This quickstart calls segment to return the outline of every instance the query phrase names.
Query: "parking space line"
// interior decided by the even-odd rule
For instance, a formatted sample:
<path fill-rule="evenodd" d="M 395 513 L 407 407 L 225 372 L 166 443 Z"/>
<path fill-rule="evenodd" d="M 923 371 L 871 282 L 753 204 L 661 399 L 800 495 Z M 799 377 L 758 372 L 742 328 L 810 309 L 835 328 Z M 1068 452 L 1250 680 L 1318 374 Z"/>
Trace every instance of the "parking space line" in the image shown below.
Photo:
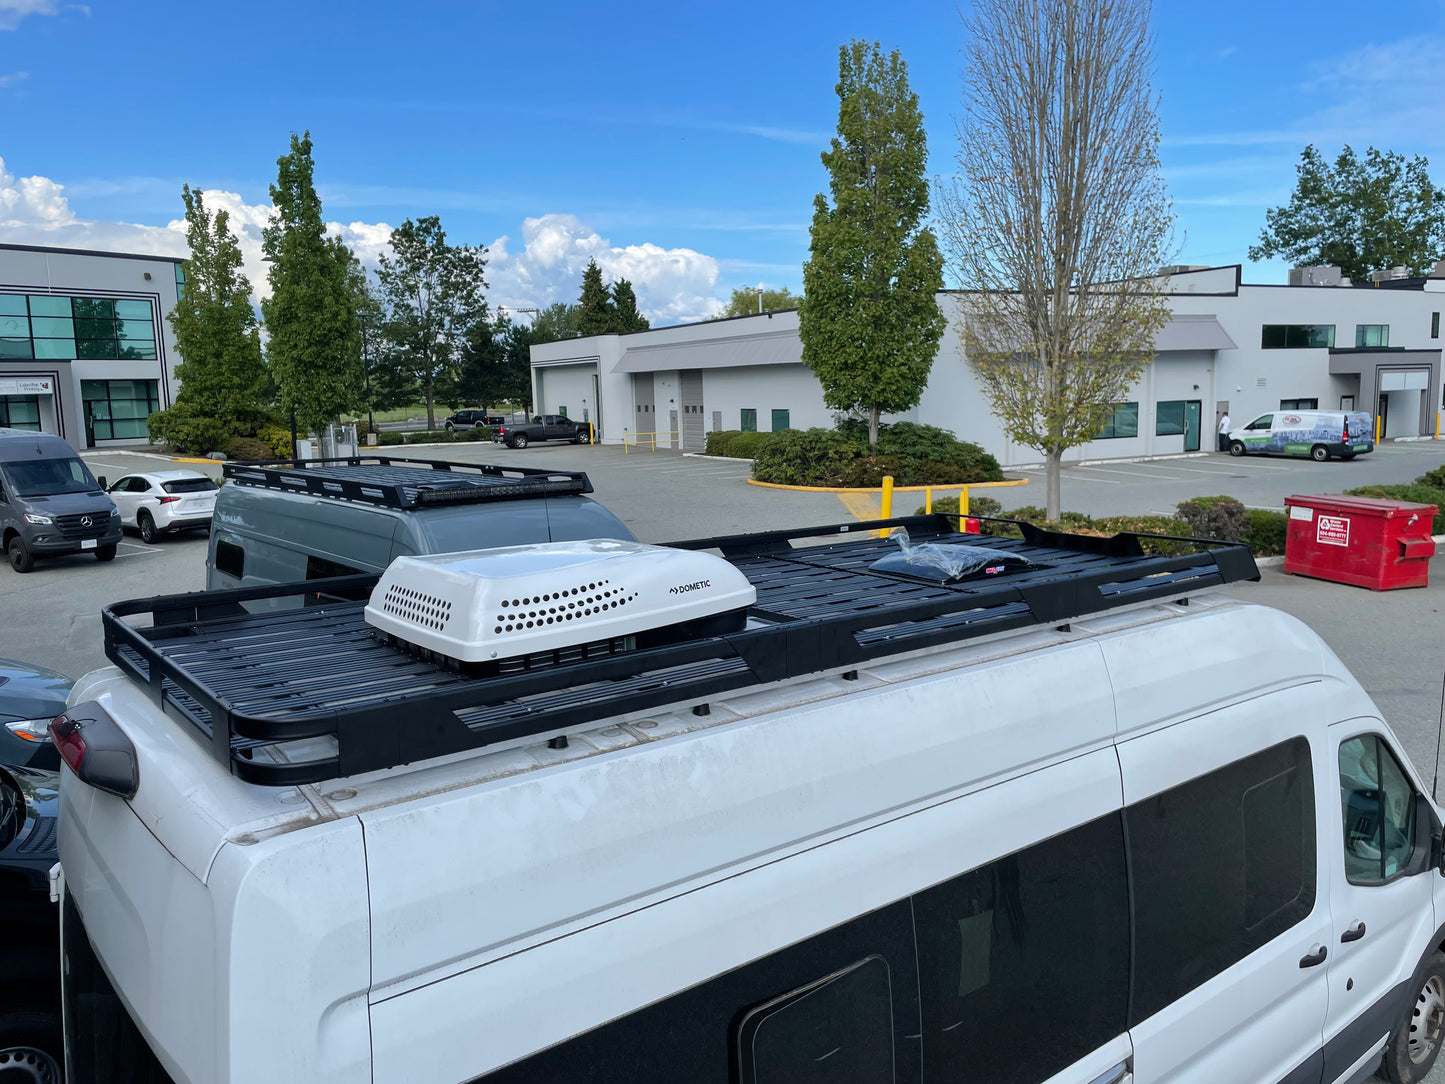
<path fill-rule="evenodd" d="M 1092 466 L 1072 468 L 1063 474 L 1064 477 L 1077 476 L 1079 472 L 1088 471 L 1123 475 L 1148 479 L 1153 481 L 1170 480 L 1165 477 L 1157 474 L 1148 474 L 1135 471 L 1130 471 Z"/>

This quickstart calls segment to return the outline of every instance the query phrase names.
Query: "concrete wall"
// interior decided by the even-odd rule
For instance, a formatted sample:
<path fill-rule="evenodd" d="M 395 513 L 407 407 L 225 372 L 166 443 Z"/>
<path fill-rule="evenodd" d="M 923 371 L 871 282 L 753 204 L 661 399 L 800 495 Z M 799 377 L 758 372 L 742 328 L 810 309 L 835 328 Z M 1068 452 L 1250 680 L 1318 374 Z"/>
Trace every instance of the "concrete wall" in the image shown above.
<path fill-rule="evenodd" d="M 740 413 L 744 407 L 757 410 L 757 431 L 769 432 L 773 408 L 790 410 L 790 428 L 797 429 L 833 426 L 833 413 L 824 405 L 821 387 L 812 371 L 801 365 L 779 366 L 752 366 L 733 369 L 716 369 L 703 372 L 705 414 L 710 418 L 713 410 L 721 412 L 722 429 L 735 430 L 741 427 Z"/>

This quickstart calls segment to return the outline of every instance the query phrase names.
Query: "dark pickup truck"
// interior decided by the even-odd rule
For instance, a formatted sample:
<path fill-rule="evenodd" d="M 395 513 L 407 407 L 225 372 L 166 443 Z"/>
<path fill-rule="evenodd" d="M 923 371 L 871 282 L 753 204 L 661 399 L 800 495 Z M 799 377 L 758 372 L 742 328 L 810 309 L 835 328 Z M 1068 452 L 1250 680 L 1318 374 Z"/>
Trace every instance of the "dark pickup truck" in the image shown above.
<path fill-rule="evenodd" d="M 551 440 L 564 440 L 579 444 L 591 443 L 592 431 L 590 423 L 574 421 L 562 415 L 541 415 L 532 417 L 529 421 L 515 423 L 509 422 L 494 428 L 492 440 L 516 448 L 525 448 L 529 443 Z"/>

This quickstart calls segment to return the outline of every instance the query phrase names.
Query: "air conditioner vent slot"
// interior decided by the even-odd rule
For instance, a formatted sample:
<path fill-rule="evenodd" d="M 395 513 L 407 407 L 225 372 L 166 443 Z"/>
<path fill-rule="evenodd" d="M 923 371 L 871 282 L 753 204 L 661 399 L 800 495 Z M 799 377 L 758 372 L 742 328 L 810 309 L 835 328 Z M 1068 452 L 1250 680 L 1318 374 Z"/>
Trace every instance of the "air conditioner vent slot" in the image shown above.
<path fill-rule="evenodd" d="M 419 625 L 440 631 L 445 627 L 450 617 L 452 603 L 448 600 L 394 583 L 388 589 L 381 606 L 384 612 Z"/>

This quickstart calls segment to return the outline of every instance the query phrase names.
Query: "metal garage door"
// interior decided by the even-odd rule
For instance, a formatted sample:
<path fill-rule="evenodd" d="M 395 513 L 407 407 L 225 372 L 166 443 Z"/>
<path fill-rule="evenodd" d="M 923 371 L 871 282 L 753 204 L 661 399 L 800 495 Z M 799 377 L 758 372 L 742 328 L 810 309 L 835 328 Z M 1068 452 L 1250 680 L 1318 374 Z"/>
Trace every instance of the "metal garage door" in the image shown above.
<path fill-rule="evenodd" d="M 655 438 L 642 434 L 652 434 L 659 428 L 656 422 L 654 376 L 651 372 L 632 374 L 634 409 L 634 419 L 632 430 L 636 440 L 649 441 Z"/>
<path fill-rule="evenodd" d="M 681 401 L 682 410 L 681 427 L 683 449 L 690 451 L 705 451 L 705 427 L 703 409 L 703 380 L 700 370 L 685 370 L 680 373 Z"/>

